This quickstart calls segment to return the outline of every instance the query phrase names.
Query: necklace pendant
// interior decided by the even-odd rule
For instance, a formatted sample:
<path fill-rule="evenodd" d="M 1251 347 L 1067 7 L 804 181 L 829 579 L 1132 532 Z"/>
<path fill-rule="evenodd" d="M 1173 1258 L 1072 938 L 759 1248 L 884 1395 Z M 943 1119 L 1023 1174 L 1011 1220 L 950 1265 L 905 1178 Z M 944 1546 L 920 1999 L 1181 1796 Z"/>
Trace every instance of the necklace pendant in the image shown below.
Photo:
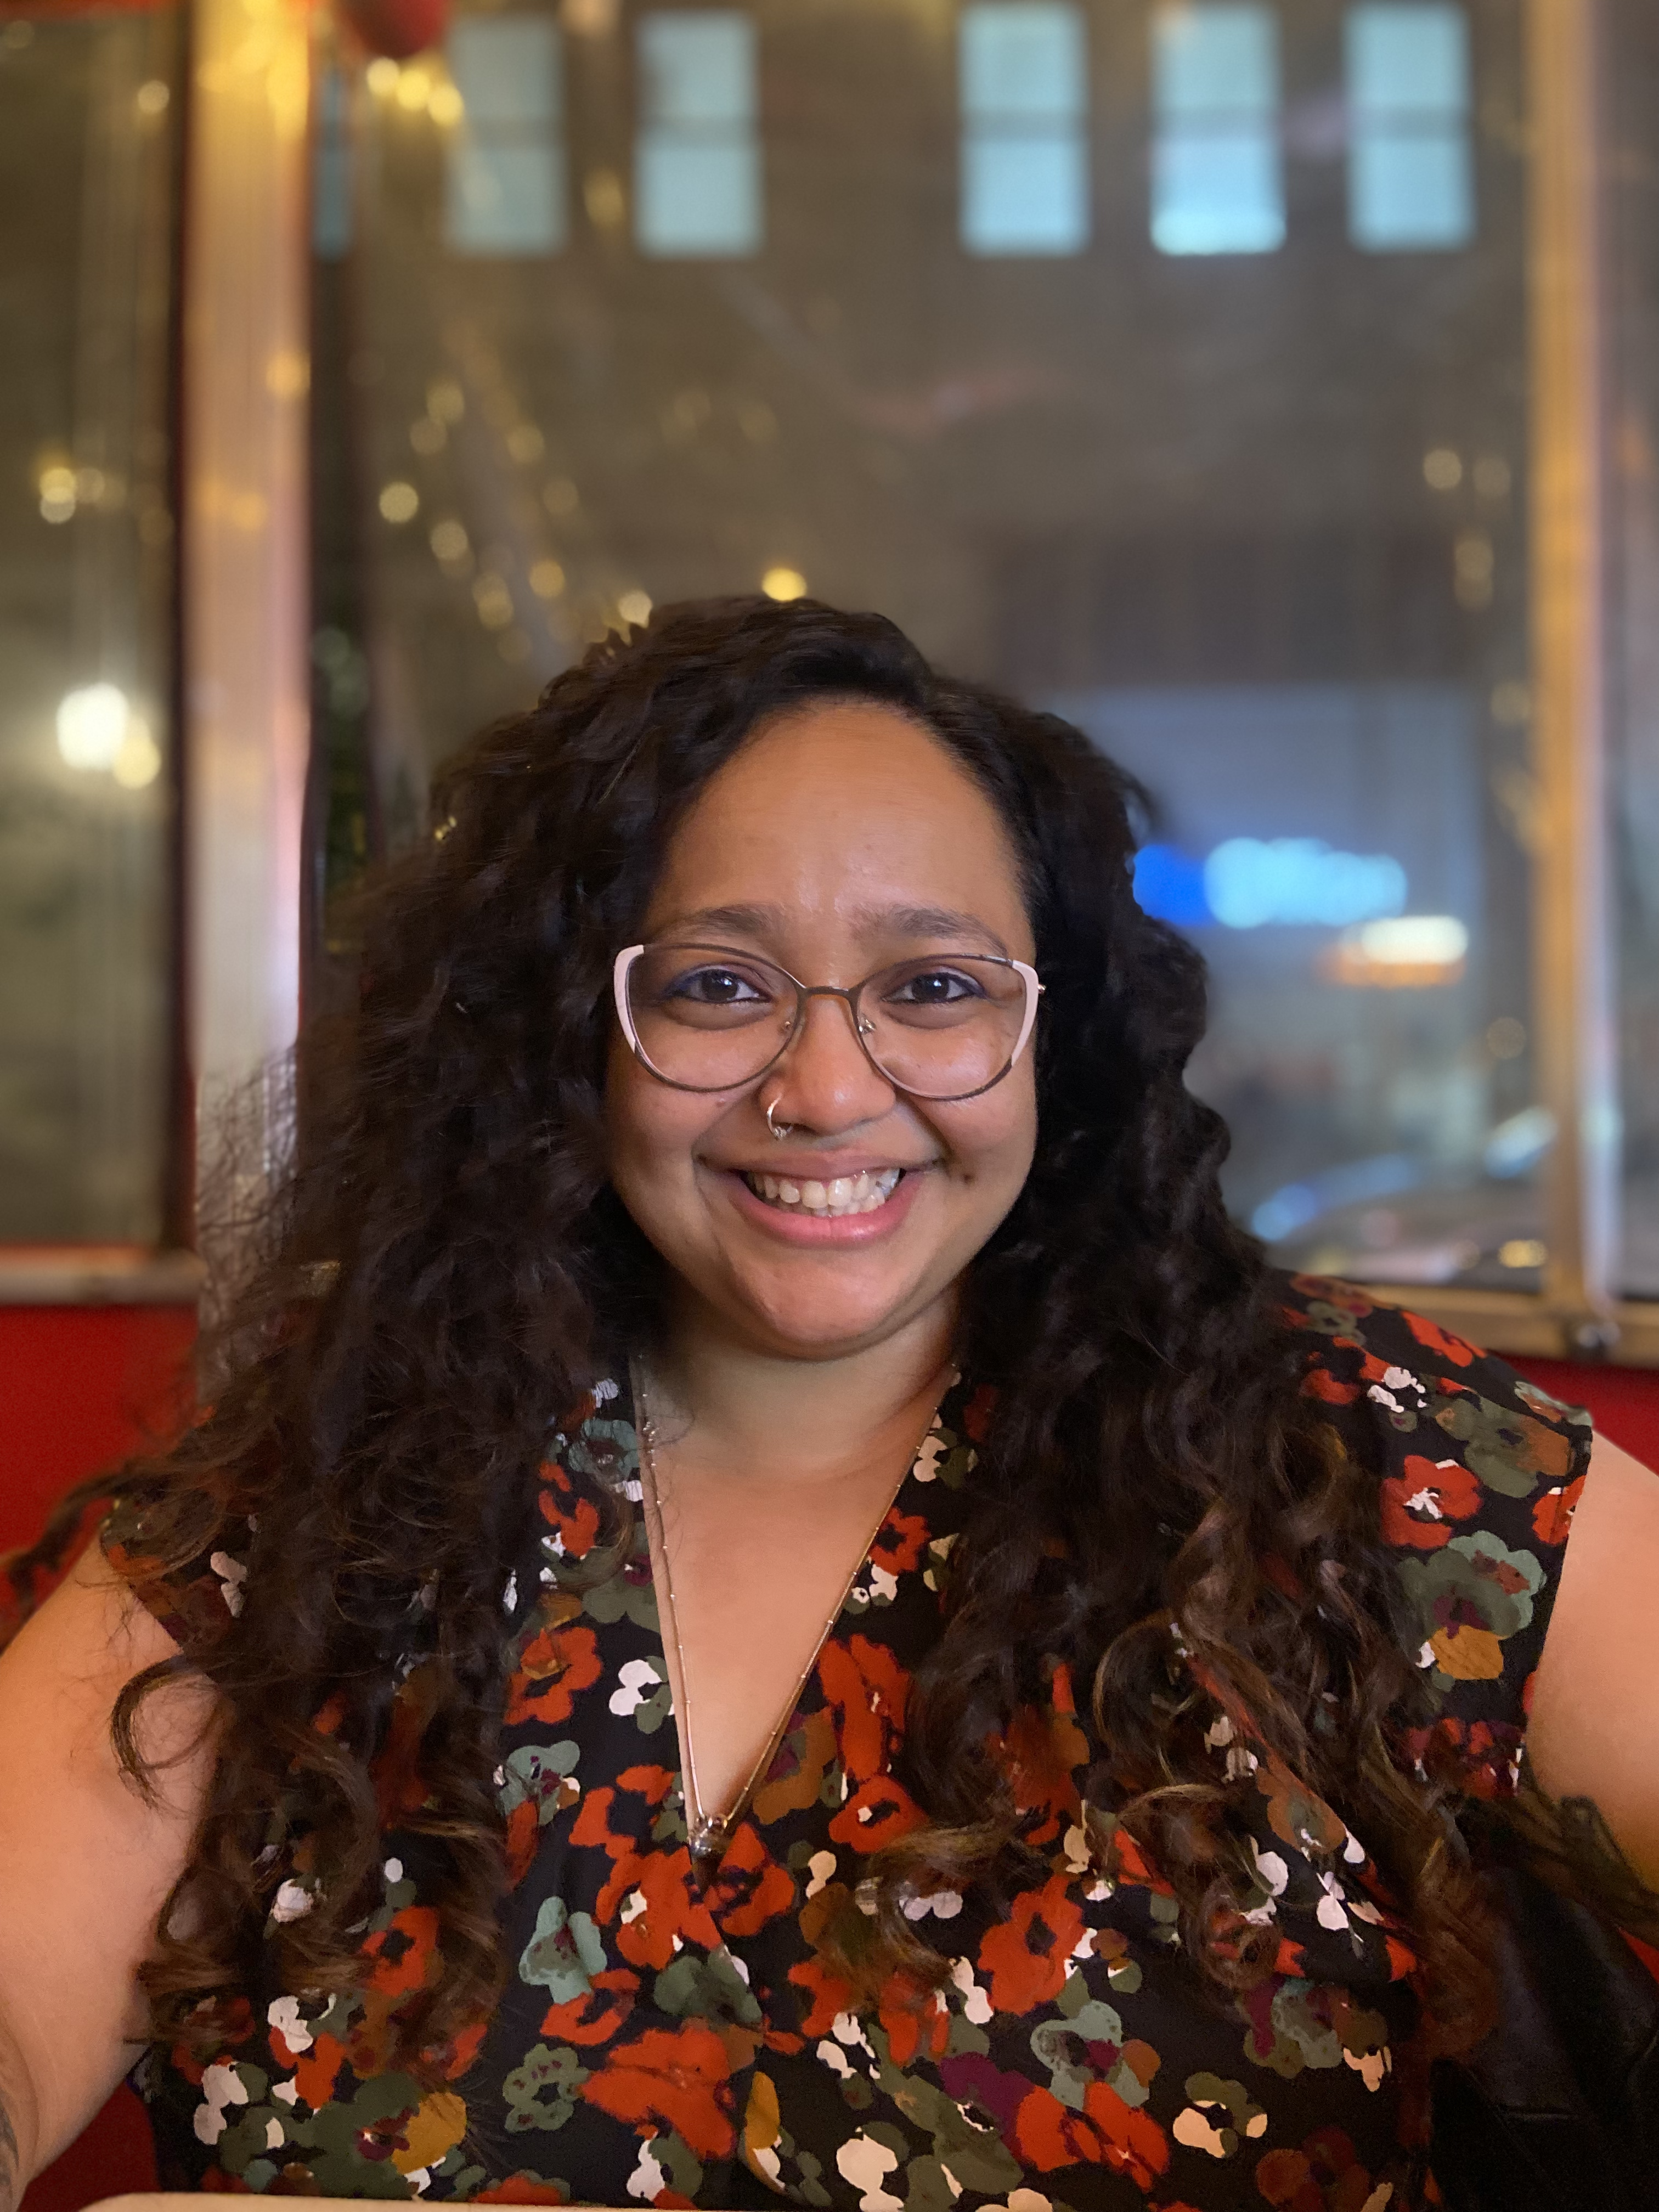
<path fill-rule="evenodd" d="M 692 1826 L 689 1838 L 689 1849 L 693 1862 L 700 1866 L 711 1862 L 724 1851 L 727 1839 L 726 1823 L 721 1820 L 706 1816 L 698 1819 Z"/>

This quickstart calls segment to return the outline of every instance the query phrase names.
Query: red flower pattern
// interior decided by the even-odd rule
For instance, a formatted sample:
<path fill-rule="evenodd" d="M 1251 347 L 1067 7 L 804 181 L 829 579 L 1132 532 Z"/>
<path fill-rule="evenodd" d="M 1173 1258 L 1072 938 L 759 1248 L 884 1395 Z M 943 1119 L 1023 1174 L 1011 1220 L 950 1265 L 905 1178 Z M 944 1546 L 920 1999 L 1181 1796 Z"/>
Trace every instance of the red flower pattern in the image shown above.
<path fill-rule="evenodd" d="M 529 1719 L 553 1726 L 570 1719 L 577 1695 L 598 1683 L 604 1668 L 594 1630 L 581 1626 L 566 1626 L 541 1632 L 532 1639 L 520 1656 L 508 1689 L 505 1722 L 509 1728 Z"/>
<path fill-rule="evenodd" d="M 869 1554 L 872 1564 L 893 1575 L 908 1572 L 916 1568 L 931 1533 L 927 1521 L 921 1515 L 902 1513 L 896 1506 L 890 1510 Z"/>
<path fill-rule="evenodd" d="M 1483 1491 L 1478 1479 L 1465 1467 L 1453 1460 L 1437 1465 L 1419 1455 L 1407 1455 L 1401 1475 L 1384 1478 L 1380 1488 L 1382 1535 L 1386 1543 L 1423 1550 L 1436 1550 L 1449 1542 L 1455 1531 L 1455 1524 L 1468 1520 L 1478 1511 Z"/>
<path fill-rule="evenodd" d="M 687 1941 L 712 1952 L 721 1941 L 707 1904 L 694 1890 L 689 1850 L 683 1846 L 672 1852 L 630 1850 L 617 1860 L 596 1901 L 594 1917 L 603 1925 L 615 1927 L 616 1948 L 633 1966 L 659 1970 L 668 1966 Z"/>
<path fill-rule="evenodd" d="M 828 1834 L 834 1843 L 850 1845 L 861 1853 L 874 1852 L 924 1825 L 925 1815 L 901 1784 L 888 1774 L 864 1783 L 829 1824 Z"/>
<path fill-rule="evenodd" d="M 425 1987 L 436 1958 L 437 1912 L 430 1907 L 408 1906 L 396 1912 L 388 1929 L 370 1936 L 363 1946 L 363 1955 L 370 1963 L 369 1986 L 391 1997 L 413 1995 Z"/>
<path fill-rule="evenodd" d="M 729 2155 L 733 2139 L 726 2053 L 719 2036 L 702 2022 L 690 2022 L 677 2030 L 650 2029 L 633 2044 L 612 2050 L 602 2071 L 592 2075 L 581 2089 L 584 2099 L 635 2127 L 654 2121 L 670 2127 L 702 2159 Z"/>
<path fill-rule="evenodd" d="M 1068 1875 L 1057 1874 L 1041 1891 L 1029 1891 L 1016 1898 L 1008 1917 L 988 1929 L 980 1946 L 979 1965 L 988 1976 L 992 2008 L 1000 2013 L 1025 2014 L 1057 1996 L 1066 1978 L 1066 1963 L 1083 1934 L 1084 1922 Z"/>
<path fill-rule="evenodd" d="M 1572 1518 L 1583 1491 L 1585 1478 L 1582 1474 L 1568 1484 L 1553 1486 L 1533 1505 L 1532 1528 L 1540 1541 L 1555 1549 L 1565 1546 L 1571 1532 Z"/>
<path fill-rule="evenodd" d="M 708 1905 L 723 1937 L 729 1941 L 757 1936 L 767 1923 L 789 1910 L 796 1902 L 797 1885 L 792 1875 L 771 1856 L 757 1828 L 748 1820 L 741 1826 L 720 1864 L 708 1894 Z"/>
<path fill-rule="evenodd" d="M 1418 1344 L 1449 1360 L 1459 1369 L 1466 1369 L 1481 1357 L 1475 1347 L 1443 1328 L 1437 1323 L 1423 1316 L 1407 1311 L 1403 1316 L 1407 1327 Z"/>
<path fill-rule="evenodd" d="M 1104 2165 L 1127 2176 L 1144 2192 L 1149 2191 L 1170 2165 L 1170 2145 L 1164 2130 L 1143 2109 L 1131 2106 L 1106 2083 L 1092 2083 L 1085 2089 L 1082 2111 L 1064 2105 L 1047 2089 L 1035 2087 L 1020 2103 L 1015 2124 L 1015 2149 L 1023 2159 L 1041 2173 L 1083 2164 Z"/>
<path fill-rule="evenodd" d="M 855 1784 L 870 1781 L 888 1767 L 901 1741 L 910 1677 L 889 1649 L 855 1632 L 845 1640 L 830 1639 L 819 1655 L 817 1671 L 825 1699 L 836 1718 L 842 1762 L 847 1774 Z"/>
<path fill-rule="evenodd" d="M 596 1541 L 601 1522 L 597 1504 L 588 1497 L 576 1497 L 574 1486 L 562 1468 L 548 1463 L 541 1471 L 545 1486 L 538 1496 L 538 1505 L 542 1516 L 557 1534 L 564 1555 L 577 1561 L 586 1558 Z"/>

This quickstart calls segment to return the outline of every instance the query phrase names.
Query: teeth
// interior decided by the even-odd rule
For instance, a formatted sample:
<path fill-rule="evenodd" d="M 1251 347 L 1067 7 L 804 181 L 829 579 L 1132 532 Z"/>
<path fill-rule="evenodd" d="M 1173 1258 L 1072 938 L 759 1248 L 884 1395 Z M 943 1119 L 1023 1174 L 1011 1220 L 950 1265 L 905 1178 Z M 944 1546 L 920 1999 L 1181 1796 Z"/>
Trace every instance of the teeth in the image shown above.
<path fill-rule="evenodd" d="M 904 1171 L 896 1168 L 834 1178 L 828 1184 L 812 1179 L 799 1183 L 773 1176 L 756 1173 L 745 1176 L 750 1188 L 768 1203 L 787 1209 L 796 1209 L 825 1218 L 875 1211 L 889 1201 Z"/>

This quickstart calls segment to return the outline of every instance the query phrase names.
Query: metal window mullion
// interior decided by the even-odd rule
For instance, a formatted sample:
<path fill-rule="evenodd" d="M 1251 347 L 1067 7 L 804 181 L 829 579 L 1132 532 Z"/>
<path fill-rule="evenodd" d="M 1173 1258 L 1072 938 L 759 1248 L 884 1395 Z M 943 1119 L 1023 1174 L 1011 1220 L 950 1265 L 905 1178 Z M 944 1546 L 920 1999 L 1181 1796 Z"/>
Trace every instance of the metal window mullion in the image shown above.
<path fill-rule="evenodd" d="M 299 1012 L 301 850 L 308 748 L 307 460 L 309 25 L 307 10 L 249 0 L 195 0 L 185 255 L 183 592 L 188 1056 L 200 1115 L 244 1089 L 292 1044 Z"/>
<path fill-rule="evenodd" d="M 1605 790 L 1604 394 L 1606 334 L 1600 150 L 1602 143 L 1599 9 L 1595 0 L 1528 0 L 1527 42 L 1530 110 L 1528 283 L 1534 769 L 1539 794 L 1534 936 L 1534 1031 L 1538 1095 L 1559 1125 L 1545 1185 L 1547 1258 L 1544 1290 L 1569 1348 L 1593 1352 L 1611 1344 L 1617 1262 L 1619 1167 L 1614 1010 Z"/>

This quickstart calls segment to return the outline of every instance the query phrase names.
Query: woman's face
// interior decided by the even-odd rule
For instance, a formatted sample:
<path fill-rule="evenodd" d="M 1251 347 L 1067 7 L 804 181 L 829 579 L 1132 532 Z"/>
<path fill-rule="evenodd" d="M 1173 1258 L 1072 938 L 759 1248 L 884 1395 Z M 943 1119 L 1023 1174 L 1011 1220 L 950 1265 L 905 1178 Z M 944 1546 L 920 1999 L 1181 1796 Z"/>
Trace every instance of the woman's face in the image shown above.
<path fill-rule="evenodd" d="M 714 1094 L 675 1090 L 652 1075 L 615 1030 L 608 1069 L 607 1114 L 612 1182 L 631 1214 L 698 1306 L 755 1347 L 804 1358 L 843 1356 L 883 1340 L 950 1299 L 957 1278 L 1013 1204 L 1030 1167 L 1037 1123 L 1031 1052 L 981 1096 L 951 1104 L 911 1099 L 873 1068 L 855 1038 L 845 1001 L 817 998 L 784 1056 L 757 1085 Z M 641 933 L 646 941 L 709 944 L 765 956 L 805 983 L 851 987 L 892 963 L 946 952 L 1035 957 L 1014 855 L 999 818 L 975 782 L 938 740 L 896 712 L 872 702 L 836 702 L 793 712 L 765 726 L 707 785 L 674 836 Z M 867 1174 L 876 1194 L 901 1170 L 891 1195 L 874 1209 L 823 1218 L 767 1199 L 758 1177 L 803 1186 Z M 791 1133 L 775 1142 L 764 1119 L 768 1103 Z"/>

